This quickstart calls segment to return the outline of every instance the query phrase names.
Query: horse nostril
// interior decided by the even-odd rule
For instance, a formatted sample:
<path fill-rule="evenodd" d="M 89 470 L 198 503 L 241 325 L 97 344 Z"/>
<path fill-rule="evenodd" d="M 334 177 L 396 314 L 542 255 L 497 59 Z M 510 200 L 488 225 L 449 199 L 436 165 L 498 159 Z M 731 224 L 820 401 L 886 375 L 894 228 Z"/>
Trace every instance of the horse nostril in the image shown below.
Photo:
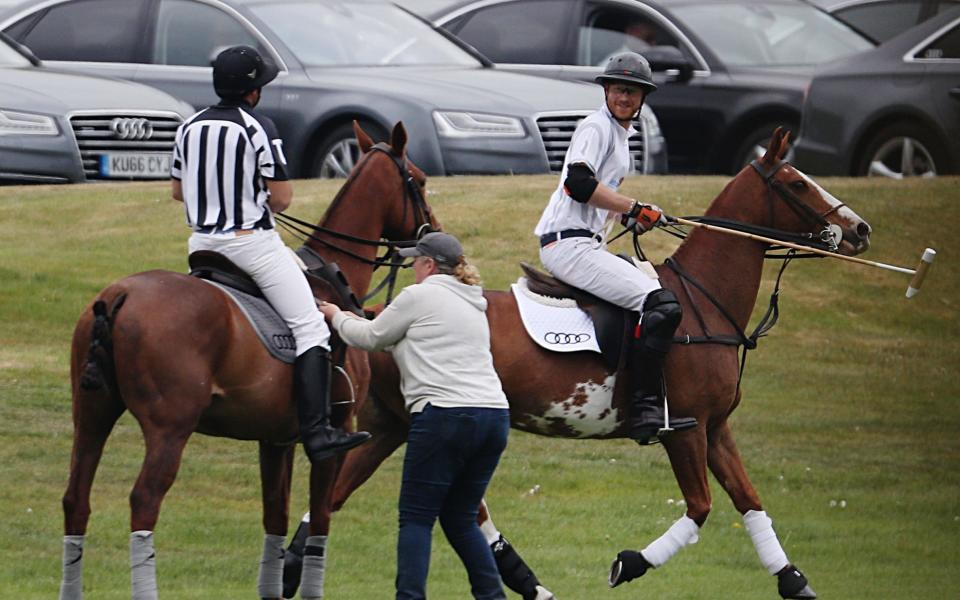
<path fill-rule="evenodd" d="M 868 223 L 862 222 L 857 225 L 857 233 L 860 239 L 868 240 L 872 230 Z"/>

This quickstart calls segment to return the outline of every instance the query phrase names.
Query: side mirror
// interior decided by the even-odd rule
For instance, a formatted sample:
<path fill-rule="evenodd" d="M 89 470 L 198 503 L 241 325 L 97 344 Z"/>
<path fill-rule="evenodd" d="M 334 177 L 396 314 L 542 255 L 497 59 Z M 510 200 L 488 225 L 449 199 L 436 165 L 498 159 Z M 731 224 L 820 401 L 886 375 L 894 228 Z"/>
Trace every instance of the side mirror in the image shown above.
<path fill-rule="evenodd" d="M 656 46 L 642 52 L 643 56 L 647 59 L 650 64 L 651 68 L 654 72 L 661 72 L 671 77 L 673 80 L 682 82 L 689 81 L 692 77 L 694 69 L 693 63 L 682 53 L 680 49 L 674 46 Z"/>

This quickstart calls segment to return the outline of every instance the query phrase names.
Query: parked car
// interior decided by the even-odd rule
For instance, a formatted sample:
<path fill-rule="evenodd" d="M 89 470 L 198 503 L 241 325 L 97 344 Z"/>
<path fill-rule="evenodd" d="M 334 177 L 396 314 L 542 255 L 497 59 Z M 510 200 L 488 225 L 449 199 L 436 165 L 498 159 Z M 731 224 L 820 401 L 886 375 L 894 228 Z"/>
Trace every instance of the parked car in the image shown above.
<path fill-rule="evenodd" d="M 883 175 L 898 178 L 960 172 L 960 8 L 955 8 L 895 36 L 872 51 L 823 67 L 813 79 L 806 98 L 800 137 L 795 148 L 795 162 L 809 173 L 828 175 Z"/>
<path fill-rule="evenodd" d="M 635 49 L 651 60 L 660 89 L 649 97 L 668 143 L 670 172 L 734 173 L 763 150 L 775 125 L 798 128 L 803 92 L 815 65 L 872 48 L 874 44 L 848 26 L 799 0 L 554 0 L 471 0 L 445 7 L 429 18 L 478 49 L 503 68 L 561 78 L 591 80 L 611 53 L 623 49 Z M 423 0 L 406 0 L 416 6 Z"/>
<path fill-rule="evenodd" d="M 960 5 L 960 0 L 807 0 L 812 4 L 821 8 L 878 42 L 883 42 L 913 26 L 923 22 L 942 12 Z"/>
<path fill-rule="evenodd" d="M 44 66 L 37 58 L 0 33 L 0 183 L 61 183 L 111 179 L 152 179 L 169 177 L 171 153 L 175 131 L 182 121 L 193 112 L 192 107 L 158 90 L 134 83 L 58 71 Z"/>
<path fill-rule="evenodd" d="M 357 158 L 351 123 L 355 118 L 376 138 L 384 138 L 396 120 L 403 120 L 411 134 L 408 155 L 429 174 L 540 173 L 559 169 L 575 123 L 603 102 L 598 87 L 520 75 L 493 69 L 489 61 L 400 7 L 381 1 L 291 0 L 44 0 L 29 2 L 0 19 L 0 27 L 51 64 L 80 71 L 107 74 L 152 85 L 200 107 L 216 102 L 211 83 L 210 59 L 222 48 L 243 42 L 274 58 L 281 70 L 276 82 L 266 87 L 259 108 L 276 122 L 295 176 L 344 176 Z M 666 167 L 664 146 L 653 113 L 647 110 L 632 145 L 638 172 L 655 172 Z"/>

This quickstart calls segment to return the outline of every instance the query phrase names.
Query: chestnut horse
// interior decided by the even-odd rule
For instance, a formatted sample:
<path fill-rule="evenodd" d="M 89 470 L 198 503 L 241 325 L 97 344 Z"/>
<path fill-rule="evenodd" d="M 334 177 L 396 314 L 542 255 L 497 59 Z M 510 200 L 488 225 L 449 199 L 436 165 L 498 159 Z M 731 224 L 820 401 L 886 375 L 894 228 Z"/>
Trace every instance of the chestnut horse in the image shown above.
<path fill-rule="evenodd" d="M 131 568 L 134 600 L 157 598 L 152 536 L 164 497 L 175 480 L 185 445 L 193 432 L 259 442 L 264 531 L 271 536 L 286 536 L 294 450 L 299 431 L 291 392 L 292 366 L 271 357 L 239 308 L 218 287 L 182 273 L 155 270 L 127 276 L 103 289 L 77 322 L 72 344 L 71 371 L 74 435 L 69 482 L 63 500 L 65 518 L 63 599 L 82 599 L 82 546 L 90 517 L 90 490 L 106 440 L 118 418 L 128 409 L 142 429 L 147 452 L 131 495 Z M 360 146 L 366 153 L 333 201 L 307 245 L 328 261 L 338 261 L 353 290 L 362 297 L 370 285 L 379 239 L 412 240 L 424 225 L 436 225 L 423 198 L 424 174 L 405 159 L 406 133 L 401 123 L 396 124 L 389 144 L 374 145 L 354 124 Z M 365 398 L 369 381 L 367 354 L 353 350 L 346 352 L 346 377 L 334 378 L 333 400 L 349 400 L 335 404 L 332 421 L 349 427 L 358 405 L 349 403 L 350 397 Z M 329 527 L 331 487 L 343 457 L 312 466 L 310 482 L 311 530 L 324 535 Z M 280 598 L 278 573 L 283 557 L 268 556 L 265 547 L 261 570 L 268 564 L 274 575 L 257 590 L 263 598 Z M 305 569 L 303 586 L 322 587 L 322 582 L 308 582 Z M 134 549 L 134 537 L 138 546 L 148 550 L 142 557 Z M 97 320 L 91 307 L 99 304 Z"/>
<path fill-rule="evenodd" d="M 684 546 L 695 541 L 712 507 L 707 475 L 708 467 L 741 513 L 764 567 L 778 578 L 779 593 L 786 598 L 815 598 L 803 575 L 787 560 L 744 468 L 727 419 L 741 400 L 737 344 L 685 344 L 676 343 L 665 365 L 671 415 L 697 418 L 697 428 L 661 436 L 686 505 L 686 515 L 643 552 L 623 551 L 611 571 L 611 586 L 641 576 L 650 566 L 659 567 Z M 627 438 L 628 397 L 614 393 L 616 374 L 606 367 L 595 352 L 553 353 L 535 344 L 525 332 L 514 296 L 510 292 L 486 291 L 494 363 L 511 406 L 512 427 L 541 435 L 585 439 Z M 870 226 L 800 171 L 783 161 L 789 137 L 777 129 L 764 156 L 738 174 L 711 204 L 705 216 L 775 229 L 785 234 L 811 233 L 814 240 L 833 227 L 839 252 L 850 256 L 868 248 Z M 693 230 L 670 259 L 686 276 L 662 264 L 657 269 L 664 287 L 674 290 L 685 309 L 677 338 L 743 334 L 756 302 L 768 244 L 707 230 Z M 348 455 L 336 483 L 332 501 L 336 510 L 405 439 L 408 424 L 399 390 L 399 374 L 388 354 L 372 354 L 370 396 L 360 412 L 358 426 L 374 434 L 371 441 Z M 528 573 L 508 573 L 500 563 L 504 582 L 528 600 L 553 597 Z M 500 536 L 482 509 L 481 524 L 493 544 Z"/>

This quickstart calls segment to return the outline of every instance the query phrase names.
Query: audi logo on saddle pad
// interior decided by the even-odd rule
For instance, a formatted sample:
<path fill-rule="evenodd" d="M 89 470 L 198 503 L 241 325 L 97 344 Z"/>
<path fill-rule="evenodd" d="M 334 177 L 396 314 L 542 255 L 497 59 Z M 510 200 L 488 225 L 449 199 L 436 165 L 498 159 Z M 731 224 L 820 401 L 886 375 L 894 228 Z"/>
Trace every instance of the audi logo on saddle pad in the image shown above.
<path fill-rule="evenodd" d="M 577 333 L 549 332 L 544 335 L 544 341 L 549 344 L 565 345 L 582 343 L 591 340 L 591 335 L 584 333 Z"/>
<path fill-rule="evenodd" d="M 150 139 L 153 134 L 153 127 L 150 121 L 145 118 L 122 118 L 118 117 L 113 119 L 110 123 L 110 128 L 116 137 L 123 140 L 143 140 Z"/>

